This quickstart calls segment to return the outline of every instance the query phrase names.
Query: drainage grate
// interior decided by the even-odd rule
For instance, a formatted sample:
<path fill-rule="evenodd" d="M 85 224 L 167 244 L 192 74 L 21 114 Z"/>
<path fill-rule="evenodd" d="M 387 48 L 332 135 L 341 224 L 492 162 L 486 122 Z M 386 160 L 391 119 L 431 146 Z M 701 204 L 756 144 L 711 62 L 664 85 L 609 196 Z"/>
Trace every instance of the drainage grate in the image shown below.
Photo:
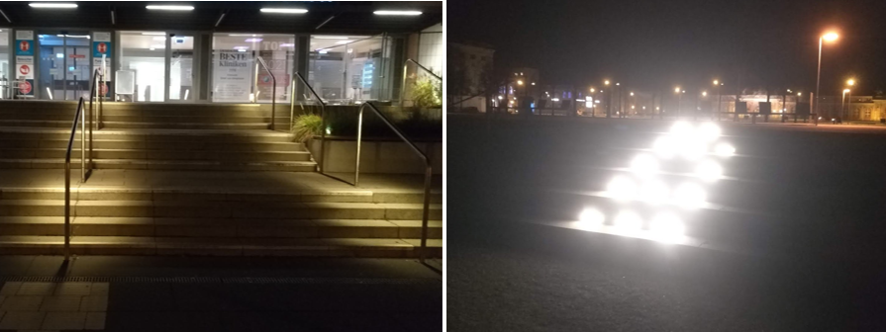
<path fill-rule="evenodd" d="M 370 285 L 404 285 L 443 284 L 439 279 L 421 278 L 328 278 L 306 277 L 122 277 L 99 277 L 77 276 L 60 277 L 56 276 L 0 276 L 0 282 L 48 282 L 56 283 L 71 282 L 101 282 L 124 283 L 182 283 L 225 284 L 347 284 Z"/>

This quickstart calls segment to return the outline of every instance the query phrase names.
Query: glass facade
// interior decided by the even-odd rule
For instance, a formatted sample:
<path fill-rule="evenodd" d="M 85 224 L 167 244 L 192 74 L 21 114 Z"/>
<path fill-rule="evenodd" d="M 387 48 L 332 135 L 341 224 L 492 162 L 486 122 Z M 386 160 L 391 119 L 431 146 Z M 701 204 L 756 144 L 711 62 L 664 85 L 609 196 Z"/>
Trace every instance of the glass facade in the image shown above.
<path fill-rule="evenodd" d="M 346 104 L 360 102 L 366 100 L 390 99 L 389 90 L 393 69 L 390 65 L 390 38 L 385 39 L 380 36 L 373 37 L 361 36 L 331 36 L 317 35 L 311 37 L 310 44 L 308 81 L 323 99 L 336 104 Z"/>
<path fill-rule="evenodd" d="M 165 66 L 167 38 L 165 32 L 138 31 L 130 32 L 119 32 L 120 48 L 119 56 L 120 60 L 118 71 L 131 71 L 135 79 L 135 93 L 131 95 L 121 95 L 121 101 L 146 102 L 163 102 L 166 76 Z"/>
<path fill-rule="evenodd" d="M 62 34 L 38 31 L 37 40 L 38 67 L 37 81 L 40 88 L 35 91 L 35 95 L 44 100 L 76 100 L 83 96 L 89 97 L 89 83 L 91 76 L 90 36 L 87 32 Z"/>
<path fill-rule="evenodd" d="M 10 29 L 0 29 L 0 99 L 5 99 L 10 98 L 8 88 L 9 81 L 12 77 L 10 73 L 11 64 L 10 63 L 10 58 L 11 54 L 9 45 L 10 43 Z"/>
<path fill-rule="evenodd" d="M 291 76 L 294 71 L 295 45 L 294 35 L 217 33 L 213 35 L 211 77 L 212 75 L 211 93 L 213 102 L 253 102 L 271 103 L 274 84 L 272 78 L 276 79 L 276 102 L 288 102 Z M 266 68 L 259 64 L 259 58 L 265 62 Z"/>
<path fill-rule="evenodd" d="M 177 102 L 270 103 L 274 96 L 278 103 L 288 103 L 294 72 L 300 71 L 323 99 L 332 104 L 358 104 L 368 100 L 391 100 L 399 80 L 395 75 L 399 67 L 394 62 L 406 59 L 394 55 L 395 43 L 407 40 L 384 35 L 313 35 L 242 33 L 208 33 L 165 31 L 97 31 L 83 30 L 63 31 L 48 29 L 22 29 L 33 36 L 33 60 L 28 59 L 33 78 L 31 94 L 18 97 L 48 100 L 74 100 L 87 94 L 93 69 L 107 67 L 108 73 L 105 77 L 109 98 L 123 102 Z M 24 66 L 12 52 L 15 29 L 0 29 L 0 86 L 13 79 L 16 66 Z M 435 63 L 442 60 L 442 43 L 436 39 L 438 32 L 431 30 L 421 42 L 423 60 L 430 61 L 436 72 L 440 66 Z M 10 98 L 8 89 L 4 88 L 0 98 Z"/>

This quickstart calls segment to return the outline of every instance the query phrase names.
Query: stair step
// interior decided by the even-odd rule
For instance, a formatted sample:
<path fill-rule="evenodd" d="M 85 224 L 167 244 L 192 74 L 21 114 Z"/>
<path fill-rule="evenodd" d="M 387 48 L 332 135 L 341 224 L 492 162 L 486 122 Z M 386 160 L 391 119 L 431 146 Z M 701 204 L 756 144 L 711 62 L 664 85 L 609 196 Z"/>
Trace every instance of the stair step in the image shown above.
<path fill-rule="evenodd" d="M 181 122 L 179 123 L 166 123 L 144 122 L 127 122 L 103 121 L 103 124 L 108 128 L 114 129 L 115 128 L 123 129 L 130 128 L 155 128 L 188 129 L 220 129 L 243 130 L 250 130 L 267 129 L 271 122 L 265 123 L 192 123 Z M 70 122 L 67 123 L 70 127 Z"/>
<path fill-rule="evenodd" d="M 326 190 L 320 191 L 306 190 L 295 192 L 279 192 L 268 190 L 257 192 L 238 191 L 211 189 L 202 190 L 188 189 L 142 189 L 111 187 L 89 188 L 77 188 L 75 184 L 71 191 L 71 201 L 113 200 L 122 201 L 167 201 L 190 202 L 326 202 L 353 203 L 409 203 L 424 204 L 424 192 L 396 192 L 374 191 L 356 189 L 352 190 Z M 64 200 L 64 188 L 0 188 L 0 199 L 7 200 Z M 431 192 L 431 204 L 441 204 L 443 195 L 439 192 Z"/>
<path fill-rule="evenodd" d="M 104 217 L 179 217 L 223 219 L 228 218 L 235 219 L 244 218 L 267 219 L 292 218 L 305 219 L 377 219 L 400 220 L 421 219 L 423 211 L 422 204 L 402 203 L 353 203 L 331 202 L 223 202 L 177 201 L 120 201 L 114 200 L 92 201 L 72 201 L 71 216 Z M 1 200 L 0 205 L 0 216 L 64 216 L 64 200 Z M 434 203 L 430 208 L 430 219 L 442 219 L 442 206 Z"/>
<path fill-rule="evenodd" d="M 134 149 L 157 150 L 211 150 L 267 152 L 282 151 L 306 151 L 304 144 L 292 142 L 217 142 L 210 139 L 202 140 L 184 140 L 171 144 L 167 142 L 162 142 L 128 139 L 94 139 L 93 144 L 93 149 Z M 0 149 L 20 149 L 24 148 L 33 149 L 67 149 L 68 139 L 0 139 Z M 81 140 L 77 139 L 73 144 L 73 148 L 79 149 Z"/>
<path fill-rule="evenodd" d="M 280 171 L 303 172 L 312 172 L 316 170 L 316 163 L 311 161 L 279 161 L 257 162 L 241 162 L 195 161 L 143 160 L 121 159 L 108 160 L 104 159 L 93 159 L 95 169 L 128 169 L 151 170 L 194 170 L 217 171 Z M 64 159 L 0 159 L 0 169 L 65 169 Z M 72 154 L 71 169 L 80 169 L 79 151 Z"/>
<path fill-rule="evenodd" d="M 219 143 L 252 143 L 275 142 L 290 142 L 290 137 L 289 133 L 271 131 L 266 128 L 255 130 L 204 129 L 197 131 L 186 129 L 159 129 L 155 128 L 147 129 L 137 129 L 117 130 L 105 128 L 101 130 L 93 130 L 94 140 L 112 139 L 119 140 L 134 140 L 148 142 L 160 141 L 165 142 L 209 141 Z M 62 140 L 67 142 L 70 136 L 70 123 L 67 123 L 67 129 L 14 127 L 0 127 L 0 139 L 5 140 L 11 139 L 22 140 Z M 74 141 L 80 141 L 79 128 Z"/>
<path fill-rule="evenodd" d="M 127 236 L 150 237 L 179 237 L 278 238 L 420 238 L 422 220 L 323 219 L 200 219 L 178 218 L 122 217 L 75 217 L 71 219 L 72 236 Z M 64 218 L 41 216 L 34 217 L 13 216 L 0 218 L 0 234 L 12 235 L 64 236 Z M 436 239 L 442 238 L 442 221 L 432 219 L 429 223 L 429 238 Z"/>
<path fill-rule="evenodd" d="M 269 238 L 185 238 L 163 237 L 154 238 L 115 236 L 73 236 L 71 240 L 71 253 L 77 255 L 181 255 L 204 256 L 280 256 L 406 258 L 419 256 L 420 240 L 414 239 L 383 238 L 379 239 L 291 239 Z M 29 255 L 63 255 L 64 243 L 64 236 L 0 236 L 0 254 Z M 430 257 L 442 257 L 442 240 L 427 240 Z"/>
<path fill-rule="evenodd" d="M 132 149 L 98 149 L 94 148 L 92 152 L 93 158 L 107 160 L 131 159 L 144 160 L 165 160 L 169 161 L 178 160 L 227 161 L 261 162 L 274 161 L 311 161 L 311 154 L 306 151 L 284 151 L 264 152 L 242 151 L 230 151 L 223 149 L 185 150 L 154 150 Z M 42 149 L 0 149 L 0 154 L 5 158 L 18 159 L 39 158 L 64 158 L 67 148 L 44 148 Z M 73 154 L 80 154 L 78 150 Z"/>

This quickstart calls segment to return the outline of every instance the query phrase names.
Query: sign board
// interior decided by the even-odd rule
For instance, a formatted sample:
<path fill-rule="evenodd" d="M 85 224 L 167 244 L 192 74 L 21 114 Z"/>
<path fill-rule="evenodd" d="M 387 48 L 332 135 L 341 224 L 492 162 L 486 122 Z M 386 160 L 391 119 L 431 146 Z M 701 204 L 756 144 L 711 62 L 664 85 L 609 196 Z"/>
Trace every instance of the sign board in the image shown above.
<path fill-rule="evenodd" d="M 109 75 L 103 73 L 109 73 L 111 70 L 112 57 L 111 56 L 112 53 L 111 32 L 94 32 L 92 40 L 93 63 L 92 68 L 93 72 L 97 69 L 105 75 L 104 79 L 109 85 L 112 79 Z M 102 94 L 104 96 L 108 96 L 109 91 L 105 90 Z"/>
<path fill-rule="evenodd" d="M 736 102 L 735 111 L 738 114 L 746 114 L 748 113 L 747 106 L 747 102 Z"/>
<path fill-rule="evenodd" d="M 21 85 L 18 92 L 22 95 L 27 96 L 34 96 L 34 53 L 34 35 L 33 31 L 27 30 L 18 30 L 15 34 L 15 63 L 16 69 L 13 74 L 14 79 L 20 80 L 24 80 Z"/>
<path fill-rule="evenodd" d="M 220 50 L 213 53 L 213 92 L 212 97 L 213 101 L 232 102 L 249 102 L 253 78 L 253 58 L 251 52 L 241 52 L 237 50 Z"/>
<path fill-rule="evenodd" d="M 114 79 L 115 84 L 114 86 L 116 94 L 127 95 L 135 95 L 135 72 L 128 70 L 117 70 Z"/>
<path fill-rule="evenodd" d="M 771 107 L 771 103 L 769 102 L 760 102 L 759 105 L 759 113 L 762 114 L 768 115 L 772 113 Z"/>
<path fill-rule="evenodd" d="M 796 107 L 795 112 L 799 115 L 807 116 L 810 115 L 810 104 L 808 103 L 798 103 Z"/>

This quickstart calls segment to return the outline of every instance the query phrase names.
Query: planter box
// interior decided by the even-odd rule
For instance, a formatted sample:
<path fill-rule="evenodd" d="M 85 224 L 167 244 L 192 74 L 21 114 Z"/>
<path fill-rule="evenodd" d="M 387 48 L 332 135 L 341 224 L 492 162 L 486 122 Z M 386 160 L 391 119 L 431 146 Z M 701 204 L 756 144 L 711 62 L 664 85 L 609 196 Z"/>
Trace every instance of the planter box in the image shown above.
<path fill-rule="evenodd" d="M 399 140 L 376 140 L 366 139 L 362 141 L 361 174 L 424 174 L 425 167 L 424 163 L 407 144 Z M 327 138 L 325 156 L 326 160 L 322 161 L 324 172 L 336 172 L 353 173 L 355 169 L 356 147 L 356 140 L 344 138 Z M 441 142 L 416 142 L 417 147 L 425 152 L 431 160 L 434 174 L 442 174 L 442 154 L 443 148 Z M 317 138 L 311 140 L 308 145 L 315 160 L 319 161 L 320 155 L 321 140 Z"/>

